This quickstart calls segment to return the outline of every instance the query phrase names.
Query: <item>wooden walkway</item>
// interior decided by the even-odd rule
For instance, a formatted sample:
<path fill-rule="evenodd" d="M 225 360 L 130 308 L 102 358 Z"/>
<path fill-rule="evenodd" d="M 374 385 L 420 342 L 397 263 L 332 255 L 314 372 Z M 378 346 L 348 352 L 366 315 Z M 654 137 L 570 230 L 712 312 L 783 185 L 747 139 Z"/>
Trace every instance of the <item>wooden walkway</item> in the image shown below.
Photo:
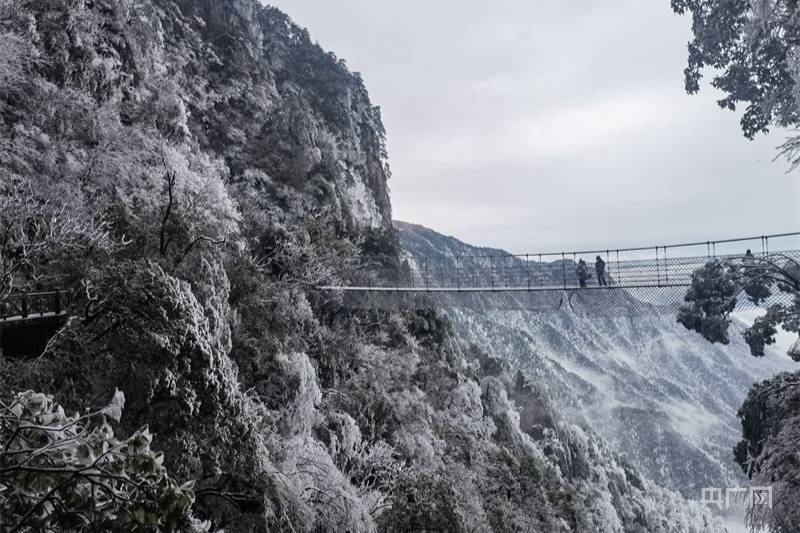
<path fill-rule="evenodd" d="M 58 290 L 43 292 L 31 292 L 13 293 L 0 302 L 0 326 L 14 322 L 20 322 L 63 315 L 64 291 Z"/>

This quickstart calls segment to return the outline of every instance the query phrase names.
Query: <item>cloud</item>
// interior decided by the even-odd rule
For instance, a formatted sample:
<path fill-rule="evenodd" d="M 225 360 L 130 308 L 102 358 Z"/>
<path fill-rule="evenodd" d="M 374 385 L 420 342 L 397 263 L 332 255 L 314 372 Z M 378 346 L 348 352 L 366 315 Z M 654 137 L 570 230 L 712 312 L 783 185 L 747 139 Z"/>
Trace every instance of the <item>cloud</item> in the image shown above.
<path fill-rule="evenodd" d="M 630 141 L 628 137 L 640 135 L 643 129 L 661 129 L 674 122 L 682 109 L 661 92 L 653 91 L 644 93 L 622 94 L 612 94 L 576 102 L 564 102 L 541 112 L 508 117 L 507 122 L 498 124 L 490 136 L 482 136 L 474 131 L 461 132 L 451 137 L 457 143 L 426 143 L 428 159 L 443 157 L 459 160 L 474 158 L 478 155 L 486 160 L 514 158 L 532 160 L 594 154 L 612 145 Z"/>

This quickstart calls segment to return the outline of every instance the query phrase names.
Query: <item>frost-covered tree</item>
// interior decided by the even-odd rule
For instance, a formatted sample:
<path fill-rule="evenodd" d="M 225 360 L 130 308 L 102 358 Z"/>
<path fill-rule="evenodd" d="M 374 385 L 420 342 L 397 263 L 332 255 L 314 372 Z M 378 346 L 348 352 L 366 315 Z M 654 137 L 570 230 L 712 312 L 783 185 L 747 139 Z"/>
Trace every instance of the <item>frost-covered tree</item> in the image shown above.
<path fill-rule="evenodd" d="M 800 65 L 800 9 L 796 0 L 671 0 L 672 9 L 680 14 L 691 13 L 694 38 L 688 45 L 688 65 L 685 71 L 686 89 L 691 94 L 700 90 L 700 82 L 706 69 L 714 71 L 712 85 L 725 94 L 718 102 L 722 108 L 736 110 L 739 105 L 747 106 L 740 122 L 746 137 L 751 138 L 773 125 L 786 127 L 796 125 L 800 116 L 798 108 Z"/>
<path fill-rule="evenodd" d="M 800 263 L 785 254 L 778 253 L 764 256 L 747 255 L 741 258 L 711 261 L 693 273 L 691 285 L 679 312 L 678 321 L 688 329 L 701 333 L 709 341 L 725 344 L 729 342 L 728 332 L 731 312 L 735 309 L 738 298 L 746 297 L 755 303 L 767 305 L 767 313 L 758 318 L 746 332 L 744 336 L 754 356 L 764 357 L 766 346 L 774 344 L 778 326 L 789 332 L 800 333 Z M 795 361 L 800 361 L 800 340 L 789 349 L 789 354 Z"/>
<path fill-rule="evenodd" d="M 77 211 L 74 206 L 38 195 L 29 179 L 14 179 L 9 183 L 0 187 L 0 300 L 16 289 L 23 289 L 34 283 L 57 283 L 58 275 L 47 263 L 61 261 L 61 272 L 68 270 L 66 263 L 85 260 L 97 255 L 112 252 L 119 245 L 111 237 L 105 221 L 101 218 Z"/>
<path fill-rule="evenodd" d="M 772 508 L 765 506 L 752 506 L 748 519 L 754 531 L 761 531 L 765 528 L 778 533 L 788 533 L 797 531 L 800 524 L 800 508 L 797 504 L 800 499 L 800 457 L 798 450 L 800 437 L 800 373 L 783 373 L 752 388 L 738 414 L 742 422 L 743 432 L 742 439 L 735 449 L 735 459 L 755 486 L 770 487 L 772 491 Z"/>
<path fill-rule="evenodd" d="M 155 170 L 163 172 L 163 180 L 158 212 L 158 254 L 176 264 L 182 262 L 187 255 L 203 243 L 221 245 L 237 231 L 238 212 L 224 185 L 222 179 L 226 170 L 224 164 L 207 156 L 168 146 L 157 151 L 162 164 Z"/>
<path fill-rule="evenodd" d="M 0 95 L 18 91 L 27 83 L 28 79 L 26 70 L 36 62 L 33 54 L 33 50 L 27 40 L 13 33 L 0 31 Z M 0 5 L 0 16 L 2 16 L 2 5 Z"/>
<path fill-rule="evenodd" d="M 0 509 L 0 528 L 4 531 L 64 531 L 85 532 L 166 531 L 197 532 L 208 531 L 208 525 L 195 520 L 191 513 L 194 496 L 191 482 L 180 484 L 171 478 L 163 464 L 163 455 L 151 449 L 153 436 L 146 427 L 123 439 L 115 437 L 111 424 L 120 422 L 125 401 L 124 393 L 116 391 L 107 407 L 86 413 L 70 415 L 49 396 L 29 391 L 15 395 L 6 402 L 0 400 Z"/>

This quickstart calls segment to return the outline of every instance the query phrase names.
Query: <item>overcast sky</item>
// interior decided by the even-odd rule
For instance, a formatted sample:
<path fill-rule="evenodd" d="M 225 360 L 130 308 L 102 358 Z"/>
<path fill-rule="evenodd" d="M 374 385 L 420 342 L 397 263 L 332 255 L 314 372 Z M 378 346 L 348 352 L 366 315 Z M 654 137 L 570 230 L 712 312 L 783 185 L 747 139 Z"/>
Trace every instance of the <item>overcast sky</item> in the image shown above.
<path fill-rule="evenodd" d="M 706 85 L 699 96 L 686 96 L 682 83 L 690 21 L 671 13 L 668 0 L 587 0 L 572 2 L 517 0 L 277 0 L 270 2 L 288 13 L 325 48 L 346 59 L 351 69 L 361 72 L 374 103 L 382 108 L 393 175 L 390 185 L 395 219 L 422 224 L 473 244 L 496 246 L 515 252 L 640 245 L 800 230 L 800 178 L 787 174 L 785 160 L 772 161 L 785 134 L 779 131 L 751 142 L 741 136 L 737 114 L 718 109 L 712 89 Z"/>

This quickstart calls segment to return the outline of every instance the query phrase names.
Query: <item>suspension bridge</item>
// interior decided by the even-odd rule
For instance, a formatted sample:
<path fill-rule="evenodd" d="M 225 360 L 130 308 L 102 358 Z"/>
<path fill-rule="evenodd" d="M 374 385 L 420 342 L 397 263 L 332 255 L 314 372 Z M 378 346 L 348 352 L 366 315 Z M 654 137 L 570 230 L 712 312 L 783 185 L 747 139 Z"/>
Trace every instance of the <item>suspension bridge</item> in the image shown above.
<path fill-rule="evenodd" d="M 522 310 L 544 312 L 570 310 L 576 313 L 602 315 L 635 315 L 643 313 L 675 314 L 683 301 L 695 271 L 713 260 L 738 262 L 753 261 L 800 269 L 800 232 L 655 246 L 560 252 L 463 256 L 453 255 L 426 256 L 409 254 L 400 267 L 384 267 L 380 257 L 350 278 L 347 284 L 316 287 L 320 291 L 340 294 L 347 305 L 357 308 L 397 309 L 443 307 L 462 307 L 480 310 Z M 739 310 L 758 308 L 780 301 L 788 301 L 793 295 L 777 291 L 766 304 L 757 305 L 743 295 L 735 302 Z M 586 279 L 581 282 L 577 267 L 582 259 L 585 263 Z M 595 269 L 599 258 L 604 266 L 602 275 Z"/>

